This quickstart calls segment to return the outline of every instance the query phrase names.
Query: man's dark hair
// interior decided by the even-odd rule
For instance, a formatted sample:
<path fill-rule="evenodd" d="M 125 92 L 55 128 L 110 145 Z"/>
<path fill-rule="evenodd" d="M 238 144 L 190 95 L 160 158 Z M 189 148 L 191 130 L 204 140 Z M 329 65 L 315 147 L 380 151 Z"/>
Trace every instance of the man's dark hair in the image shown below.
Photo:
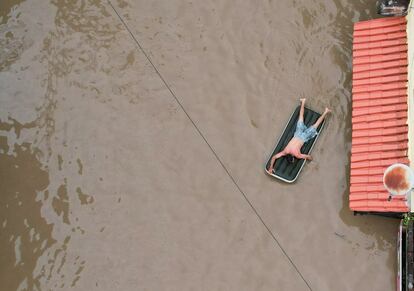
<path fill-rule="evenodd" d="M 287 155 L 286 158 L 286 160 L 289 162 L 287 163 L 293 164 L 295 161 L 295 157 L 291 155 Z"/>

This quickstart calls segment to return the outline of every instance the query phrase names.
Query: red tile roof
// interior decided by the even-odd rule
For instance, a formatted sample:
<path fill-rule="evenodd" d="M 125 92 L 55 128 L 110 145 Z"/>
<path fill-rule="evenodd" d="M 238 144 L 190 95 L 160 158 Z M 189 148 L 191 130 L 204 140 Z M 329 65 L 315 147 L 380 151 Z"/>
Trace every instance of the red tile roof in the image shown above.
<path fill-rule="evenodd" d="M 408 142 L 407 109 L 407 47 L 406 20 L 405 17 L 383 18 L 355 23 L 354 28 L 353 57 L 352 120 L 352 140 L 349 202 L 351 210 L 366 212 L 407 212 L 408 208 L 403 198 L 394 198 L 390 201 L 387 201 L 389 195 L 383 186 L 382 179 L 385 169 L 393 163 L 410 163 L 407 156 Z"/>

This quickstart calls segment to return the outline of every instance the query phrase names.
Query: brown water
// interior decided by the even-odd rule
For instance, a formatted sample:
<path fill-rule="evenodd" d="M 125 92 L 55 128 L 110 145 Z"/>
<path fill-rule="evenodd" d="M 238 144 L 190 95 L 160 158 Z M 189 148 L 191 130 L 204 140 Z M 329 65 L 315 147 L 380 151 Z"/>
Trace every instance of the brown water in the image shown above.
<path fill-rule="evenodd" d="M 0 279 L 3 290 L 387 290 L 394 290 L 396 270 L 396 236 L 398 221 L 376 217 L 355 217 L 349 210 L 347 196 L 349 178 L 352 23 L 375 17 L 373 1 L 175 1 L 86 1 L 4 1 L 0 3 L 0 181 L 2 197 L 0 201 Z M 327 105 L 334 110 L 313 152 L 314 161 L 306 166 L 295 185 L 279 183 L 264 174 L 263 165 L 300 96 L 307 97 L 309 106 L 320 111 Z"/>

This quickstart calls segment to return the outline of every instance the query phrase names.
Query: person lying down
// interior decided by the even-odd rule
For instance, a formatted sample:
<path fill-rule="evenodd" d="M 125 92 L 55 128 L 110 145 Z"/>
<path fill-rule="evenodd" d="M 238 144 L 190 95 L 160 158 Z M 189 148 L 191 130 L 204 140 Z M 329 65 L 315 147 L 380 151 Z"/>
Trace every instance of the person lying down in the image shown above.
<path fill-rule="evenodd" d="M 304 144 L 305 143 L 313 138 L 318 134 L 317 129 L 324 119 L 328 113 L 332 111 L 326 107 L 324 112 L 312 126 L 308 127 L 304 124 L 304 109 L 306 98 L 300 99 L 301 103 L 299 118 L 296 126 L 296 130 L 293 137 L 282 151 L 276 154 L 271 158 L 271 162 L 267 172 L 272 175 L 273 168 L 276 161 L 279 158 L 286 156 L 289 163 L 293 163 L 295 160 L 295 158 L 300 159 L 305 159 L 311 161 L 312 157 L 309 155 L 301 153 L 301 149 Z"/>

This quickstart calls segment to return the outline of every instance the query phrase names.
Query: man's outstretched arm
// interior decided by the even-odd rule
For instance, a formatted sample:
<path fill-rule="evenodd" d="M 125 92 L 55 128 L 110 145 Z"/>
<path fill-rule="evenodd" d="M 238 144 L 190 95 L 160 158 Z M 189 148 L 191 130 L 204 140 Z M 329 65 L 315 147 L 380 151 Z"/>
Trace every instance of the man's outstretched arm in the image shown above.
<path fill-rule="evenodd" d="M 272 157 L 270 165 L 268 169 L 267 170 L 270 174 L 273 168 L 274 164 L 278 158 L 282 157 L 286 155 L 286 153 L 284 150 L 280 152 Z"/>

